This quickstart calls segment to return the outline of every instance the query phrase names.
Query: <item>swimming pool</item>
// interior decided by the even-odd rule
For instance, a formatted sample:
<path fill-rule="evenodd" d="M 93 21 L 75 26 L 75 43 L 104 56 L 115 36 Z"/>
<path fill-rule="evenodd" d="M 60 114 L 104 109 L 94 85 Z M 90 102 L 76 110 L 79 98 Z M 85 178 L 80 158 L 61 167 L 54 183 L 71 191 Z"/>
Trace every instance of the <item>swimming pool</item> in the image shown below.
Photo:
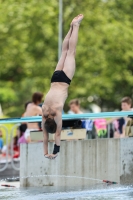
<path fill-rule="evenodd" d="M 46 188 L 29 188 L 25 189 L 21 188 L 0 188 L 0 199 L 5 200 L 9 200 L 7 199 L 14 200 L 58 200 L 91 200 L 89 199 L 96 200 L 109 200 L 113 199 L 113 200 L 117 199 L 126 200 L 133 200 L 133 188 L 131 187 L 117 186 L 119 187 L 108 187 L 110 188 L 105 187 L 105 189 L 93 189 L 82 191 L 65 192 L 61 192 L 47 193 Z"/>

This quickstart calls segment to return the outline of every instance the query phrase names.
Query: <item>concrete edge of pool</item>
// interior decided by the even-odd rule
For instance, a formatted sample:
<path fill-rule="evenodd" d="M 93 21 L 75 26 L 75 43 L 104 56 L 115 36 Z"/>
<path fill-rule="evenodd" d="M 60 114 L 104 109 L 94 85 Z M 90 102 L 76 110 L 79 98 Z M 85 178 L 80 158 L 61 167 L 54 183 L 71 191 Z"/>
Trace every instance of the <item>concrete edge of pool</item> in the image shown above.
<path fill-rule="evenodd" d="M 99 180 L 90 180 L 84 178 L 89 178 L 103 180 L 108 180 L 117 182 L 121 184 L 133 184 L 133 167 L 132 163 L 133 159 L 133 149 L 132 151 L 133 138 L 111 139 L 105 139 L 84 140 L 70 141 L 61 141 L 61 151 L 57 158 L 54 160 L 45 159 L 43 155 L 43 143 L 21 144 L 20 167 L 20 187 L 45 187 L 51 191 L 53 187 L 60 192 L 60 188 L 67 189 L 68 190 L 74 187 L 80 188 L 82 189 L 87 186 L 99 184 Z M 53 143 L 49 143 L 49 151 L 52 152 L 53 147 Z"/>

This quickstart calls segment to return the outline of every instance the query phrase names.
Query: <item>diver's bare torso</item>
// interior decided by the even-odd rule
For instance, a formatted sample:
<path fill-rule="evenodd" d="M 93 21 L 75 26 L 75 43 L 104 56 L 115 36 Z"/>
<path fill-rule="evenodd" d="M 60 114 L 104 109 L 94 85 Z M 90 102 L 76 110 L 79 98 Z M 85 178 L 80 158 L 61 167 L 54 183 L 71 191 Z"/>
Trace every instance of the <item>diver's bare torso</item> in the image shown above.
<path fill-rule="evenodd" d="M 56 115 L 57 111 L 61 112 L 62 114 L 63 107 L 65 102 L 68 95 L 68 89 L 69 85 L 65 83 L 61 82 L 53 82 L 55 83 L 51 83 L 51 85 L 50 89 L 45 98 L 44 103 L 42 107 L 43 115 L 44 118 L 46 118 L 49 116 L 47 115 L 52 115 L 54 117 Z"/>

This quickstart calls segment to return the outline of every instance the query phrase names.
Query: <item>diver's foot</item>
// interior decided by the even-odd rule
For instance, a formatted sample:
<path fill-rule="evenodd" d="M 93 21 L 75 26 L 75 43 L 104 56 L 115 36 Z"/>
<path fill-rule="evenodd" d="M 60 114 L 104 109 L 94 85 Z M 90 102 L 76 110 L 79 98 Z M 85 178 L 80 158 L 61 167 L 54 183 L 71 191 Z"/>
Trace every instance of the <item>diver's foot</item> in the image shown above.
<path fill-rule="evenodd" d="M 79 26 L 84 17 L 83 14 L 80 14 L 74 18 L 71 23 L 71 25 L 78 25 Z"/>

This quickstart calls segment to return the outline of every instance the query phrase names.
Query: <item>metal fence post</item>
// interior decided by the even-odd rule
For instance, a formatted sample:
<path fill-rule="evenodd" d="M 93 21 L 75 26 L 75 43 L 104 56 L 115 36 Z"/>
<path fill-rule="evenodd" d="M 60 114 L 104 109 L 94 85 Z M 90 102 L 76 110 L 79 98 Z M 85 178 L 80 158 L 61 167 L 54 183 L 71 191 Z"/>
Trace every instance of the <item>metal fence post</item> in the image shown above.
<path fill-rule="evenodd" d="M 110 138 L 110 124 L 108 124 L 107 127 L 107 137 Z"/>
<path fill-rule="evenodd" d="M 7 145 L 6 152 L 6 162 L 4 167 L 0 169 L 0 172 L 4 171 L 6 169 L 8 165 L 8 130 L 5 126 L 0 124 L 0 128 L 1 127 L 5 130 L 6 134 L 6 147 Z"/>
<path fill-rule="evenodd" d="M 17 127 L 21 124 L 17 124 L 12 127 L 10 136 L 11 140 L 11 157 L 12 155 L 11 164 L 13 169 L 19 171 L 20 169 L 21 168 L 17 168 L 14 163 L 13 158 L 13 151 L 14 153 L 13 148 L 13 133 L 16 127 Z"/>

